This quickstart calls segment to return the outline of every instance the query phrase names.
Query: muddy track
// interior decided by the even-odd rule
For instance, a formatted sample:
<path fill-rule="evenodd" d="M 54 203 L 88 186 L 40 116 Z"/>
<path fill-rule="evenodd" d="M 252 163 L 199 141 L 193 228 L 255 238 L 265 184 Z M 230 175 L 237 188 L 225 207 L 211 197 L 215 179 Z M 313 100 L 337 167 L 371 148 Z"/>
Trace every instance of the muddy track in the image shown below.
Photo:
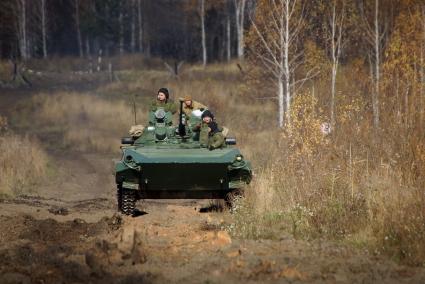
<path fill-rule="evenodd" d="M 425 283 L 425 273 L 423 269 L 400 266 L 390 260 L 342 245 L 326 241 L 315 241 L 311 242 L 296 240 L 284 233 L 276 240 L 243 240 L 231 238 L 225 229 L 231 222 L 232 215 L 227 211 L 217 212 L 208 209 L 217 208 L 209 200 L 176 200 L 168 201 L 148 200 L 138 203 L 138 217 L 122 216 L 116 212 L 114 181 L 111 172 L 111 156 L 90 153 L 54 151 L 52 147 L 45 147 L 56 168 L 55 173 L 33 189 L 31 194 L 14 198 L 0 200 L 0 283 L 232 283 L 295 283 L 299 282 L 328 283 Z M 13 106 L 15 100 L 5 100 Z"/>

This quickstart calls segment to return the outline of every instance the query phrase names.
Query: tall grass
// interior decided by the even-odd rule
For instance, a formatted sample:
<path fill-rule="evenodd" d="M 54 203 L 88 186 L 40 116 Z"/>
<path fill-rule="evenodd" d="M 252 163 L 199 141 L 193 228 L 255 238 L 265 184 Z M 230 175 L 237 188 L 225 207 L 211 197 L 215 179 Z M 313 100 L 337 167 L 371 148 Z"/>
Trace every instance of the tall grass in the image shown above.
<path fill-rule="evenodd" d="M 103 98 L 98 96 L 85 93 L 60 92 L 52 94 L 40 94 L 35 96 L 30 102 L 20 106 L 17 115 L 21 127 L 37 132 L 47 138 L 52 135 L 52 141 L 44 141 L 54 143 L 56 147 L 61 147 L 84 151 L 115 152 L 119 151 L 120 141 L 120 137 L 126 135 L 130 125 L 134 124 L 134 115 L 132 103 L 122 100 L 116 100 Z M 140 124 L 146 116 L 140 108 L 137 114 Z"/>
<path fill-rule="evenodd" d="M 267 165 L 262 168 L 256 176 L 253 183 L 246 191 L 246 198 L 236 203 L 234 218 L 235 222 L 228 228 L 234 235 L 250 238 L 278 238 L 287 231 L 298 238 L 327 238 L 339 240 L 367 248 L 374 253 L 385 253 L 395 259 L 411 265 L 425 265 L 425 208 L 424 179 L 425 171 L 423 151 L 423 133 L 408 131 L 401 126 L 392 125 L 378 133 L 362 119 L 356 119 L 362 110 L 351 101 L 346 105 L 340 105 L 340 124 L 338 130 L 328 136 L 320 132 L 320 123 L 327 120 L 317 101 L 310 94 L 306 93 L 295 98 L 293 102 L 291 117 L 292 125 L 276 134 L 278 143 L 267 143 L 267 152 L 276 153 Z"/>
<path fill-rule="evenodd" d="M 33 185 L 36 183 L 41 181 L 45 175 L 48 161 L 47 156 L 36 140 L 11 134 L 2 134 L 0 138 L 0 196 L 13 196 L 30 192 Z"/>

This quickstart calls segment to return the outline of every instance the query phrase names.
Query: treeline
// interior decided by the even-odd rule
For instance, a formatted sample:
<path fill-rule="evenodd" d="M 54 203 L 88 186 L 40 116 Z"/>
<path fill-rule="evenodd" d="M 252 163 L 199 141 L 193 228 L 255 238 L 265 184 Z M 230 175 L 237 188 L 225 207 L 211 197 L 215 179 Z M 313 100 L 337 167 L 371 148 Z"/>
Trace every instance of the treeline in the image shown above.
<path fill-rule="evenodd" d="M 152 56 L 171 57 L 179 60 L 204 61 L 228 60 L 243 55 L 243 26 L 247 23 L 245 15 L 254 9 L 254 1 L 240 0 L 184 0 L 180 1 L 172 0 L 1 0 L 0 5 L 0 53 L 2 58 L 21 58 L 25 60 L 34 57 L 39 58 L 53 56 L 78 55 L 82 57 L 102 53 L 107 56 L 128 53 L 142 53 L 148 57 Z"/>

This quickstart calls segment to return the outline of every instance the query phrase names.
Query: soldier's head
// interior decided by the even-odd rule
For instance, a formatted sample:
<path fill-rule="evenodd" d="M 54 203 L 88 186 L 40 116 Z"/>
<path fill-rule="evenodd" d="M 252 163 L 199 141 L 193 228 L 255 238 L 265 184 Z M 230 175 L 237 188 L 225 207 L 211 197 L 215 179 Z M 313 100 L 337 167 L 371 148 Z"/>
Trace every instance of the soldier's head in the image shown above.
<path fill-rule="evenodd" d="M 158 91 L 157 96 L 157 100 L 162 102 L 166 102 L 169 98 L 169 92 L 167 88 L 160 88 Z"/>
<path fill-rule="evenodd" d="M 191 96 L 187 95 L 184 97 L 184 102 L 187 107 L 192 107 L 193 101 Z"/>
<path fill-rule="evenodd" d="M 214 116 L 209 110 L 205 110 L 202 114 L 201 119 L 202 117 L 203 122 L 208 123 L 212 122 L 214 118 Z"/>

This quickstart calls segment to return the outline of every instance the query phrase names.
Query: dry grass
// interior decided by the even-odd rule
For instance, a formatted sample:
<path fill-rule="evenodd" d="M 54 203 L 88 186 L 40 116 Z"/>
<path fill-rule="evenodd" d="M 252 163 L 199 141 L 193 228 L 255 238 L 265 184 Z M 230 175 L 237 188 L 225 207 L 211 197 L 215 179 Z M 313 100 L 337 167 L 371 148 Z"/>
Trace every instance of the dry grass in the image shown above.
<path fill-rule="evenodd" d="M 0 136 L 0 196 L 12 196 L 29 192 L 34 184 L 42 180 L 45 175 L 48 161 L 47 156 L 36 141 L 27 137 L 21 137 L 16 135 L 9 134 Z"/>
<path fill-rule="evenodd" d="M 58 134 L 53 137 L 59 136 L 59 142 L 62 147 L 83 151 L 116 152 L 119 150 L 120 140 L 120 136 L 125 136 L 127 131 L 134 120 L 134 114 L 132 104 L 123 100 L 115 100 L 103 98 L 95 95 L 76 93 L 61 92 L 52 94 L 42 94 L 35 96 L 29 104 L 21 106 L 21 110 L 18 115 L 21 122 L 30 120 L 32 124 L 24 126 L 47 134 Z M 140 122 L 146 117 L 140 109 L 137 115 Z"/>

